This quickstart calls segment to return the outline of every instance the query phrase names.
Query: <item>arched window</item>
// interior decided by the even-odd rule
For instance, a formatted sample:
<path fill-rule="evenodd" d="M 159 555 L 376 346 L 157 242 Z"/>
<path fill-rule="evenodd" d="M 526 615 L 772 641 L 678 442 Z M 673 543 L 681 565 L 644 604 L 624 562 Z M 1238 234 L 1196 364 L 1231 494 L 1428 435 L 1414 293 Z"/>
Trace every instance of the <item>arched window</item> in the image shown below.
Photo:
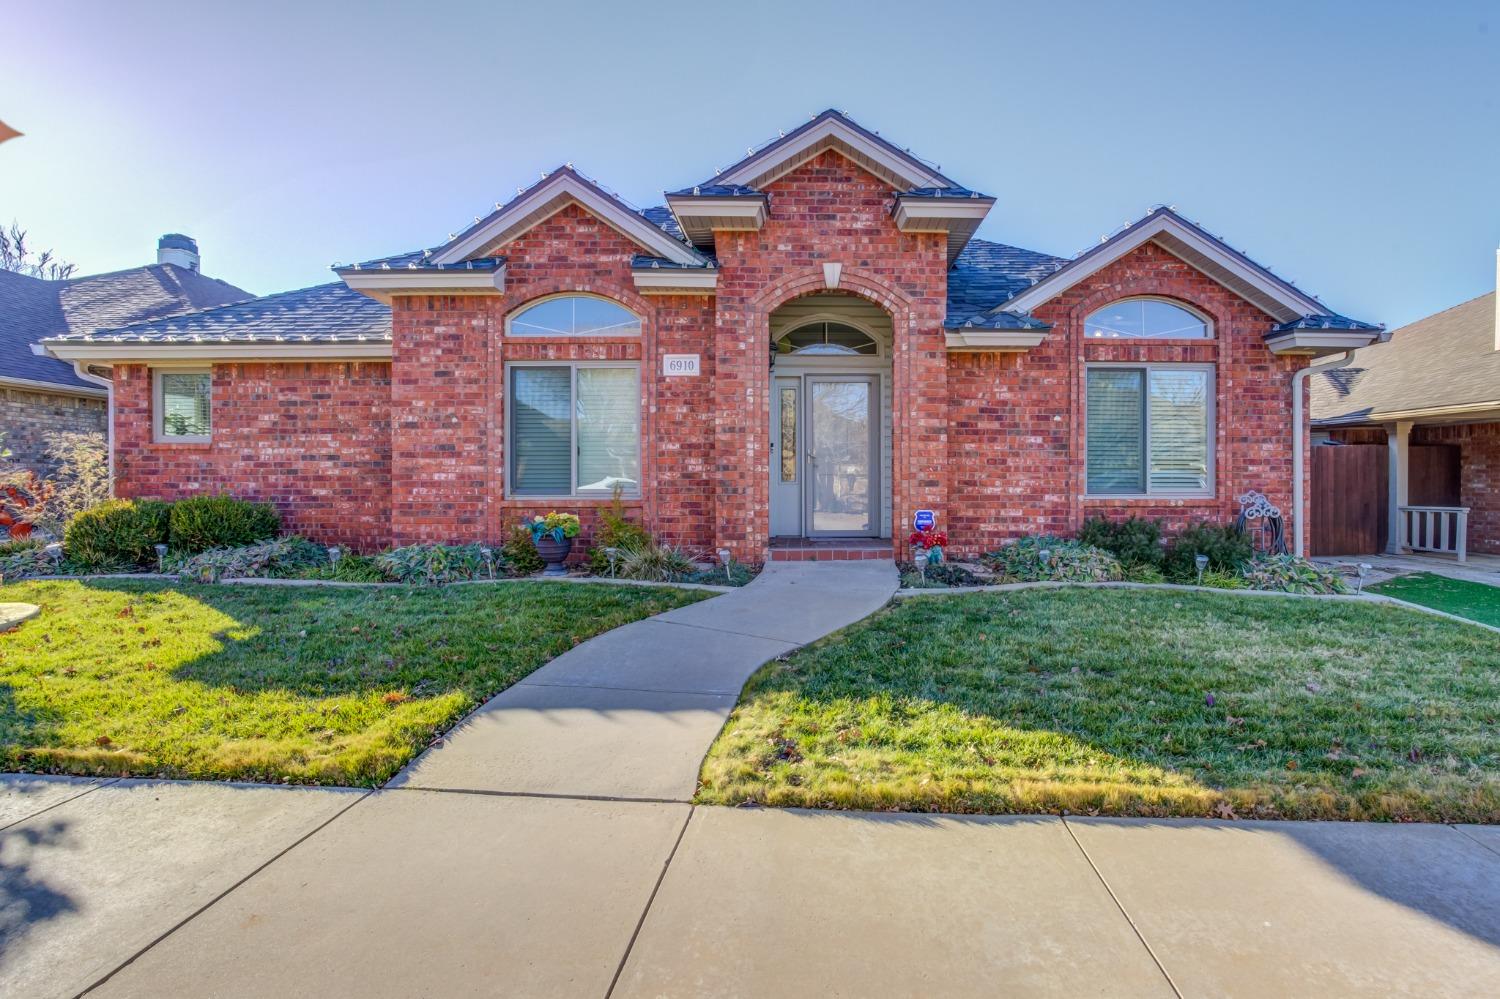
<path fill-rule="evenodd" d="M 855 327 L 843 323 L 828 321 L 815 321 L 798 327 L 782 336 L 777 342 L 777 353 L 808 356 L 825 355 L 860 355 L 873 356 L 879 353 L 878 344 L 870 335 Z"/>
<path fill-rule="evenodd" d="M 1094 312 L 1085 319 L 1085 336 L 1089 338 L 1124 339 L 1158 338 L 1167 339 L 1206 339 L 1212 336 L 1208 321 L 1196 313 L 1174 303 L 1158 298 L 1143 297 L 1117 301 Z"/>
<path fill-rule="evenodd" d="M 613 301 L 586 295 L 562 295 L 541 300 L 513 315 L 508 322 L 508 334 L 519 336 L 636 336 L 641 334 L 641 322 L 639 317 Z"/>

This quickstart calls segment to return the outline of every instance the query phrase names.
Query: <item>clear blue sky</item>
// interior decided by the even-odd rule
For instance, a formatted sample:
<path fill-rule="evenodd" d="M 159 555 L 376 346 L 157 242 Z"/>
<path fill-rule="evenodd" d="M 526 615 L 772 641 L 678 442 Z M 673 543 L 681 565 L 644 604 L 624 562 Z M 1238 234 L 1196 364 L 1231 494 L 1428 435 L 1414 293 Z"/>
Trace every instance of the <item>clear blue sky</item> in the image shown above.
<path fill-rule="evenodd" d="M 830 105 L 940 165 L 954 179 L 998 197 L 980 236 L 1070 256 L 1156 203 L 1169 203 L 1342 312 L 1394 326 L 1493 289 L 1500 218 L 1500 2 L 1131 4 L 757 3 L 338 4 L 0 3 L 0 118 L 26 135 L 0 145 L 0 214 L 90 273 L 152 260 L 157 235 L 180 230 L 200 240 L 205 270 L 261 294 L 330 280 L 328 264 L 437 244 L 550 167 L 567 160 L 643 208 Z"/>

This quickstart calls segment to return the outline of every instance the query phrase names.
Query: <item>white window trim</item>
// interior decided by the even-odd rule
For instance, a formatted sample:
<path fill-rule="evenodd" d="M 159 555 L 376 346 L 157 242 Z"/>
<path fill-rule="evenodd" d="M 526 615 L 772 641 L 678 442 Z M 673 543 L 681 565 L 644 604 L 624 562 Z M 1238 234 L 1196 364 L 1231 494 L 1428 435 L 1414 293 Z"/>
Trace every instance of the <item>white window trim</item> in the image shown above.
<path fill-rule="evenodd" d="M 213 396 L 212 369 L 204 367 L 184 368 L 152 368 L 152 415 L 153 439 L 154 443 L 171 444 L 185 443 L 194 444 L 210 443 L 212 439 L 213 419 Z M 174 435 L 166 433 L 164 420 L 165 414 L 163 383 L 164 376 L 169 374 L 174 375 L 203 375 L 209 377 L 209 435 Z"/>
<path fill-rule="evenodd" d="M 608 499 L 612 493 L 604 491 L 580 492 L 577 487 L 578 443 L 577 436 L 577 371 L 582 368 L 626 369 L 635 371 L 637 382 L 637 406 L 641 410 L 644 397 L 640 378 L 641 364 L 635 361 L 584 360 L 528 360 L 507 362 L 504 367 L 505 414 L 504 441 L 505 450 L 504 493 L 506 499 L 546 502 L 588 499 Z M 513 435 L 514 422 L 512 418 L 514 395 L 511 371 L 516 368 L 570 368 L 570 476 L 572 491 L 568 493 L 518 493 L 514 491 L 512 462 L 515 454 Z M 643 413 L 638 412 L 638 429 L 636 453 L 639 473 L 644 480 L 642 445 L 645 428 Z M 630 500 L 641 499 L 643 488 L 632 491 L 622 491 L 622 498 Z"/>
<path fill-rule="evenodd" d="M 1191 499 L 1198 500 L 1211 500 L 1217 497 L 1216 465 L 1218 444 L 1216 430 L 1218 392 L 1216 363 L 1166 363 L 1121 361 L 1117 362 L 1086 362 L 1083 390 L 1084 412 L 1084 499 L 1088 501 L 1157 500 Z M 1088 398 L 1087 391 L 1087 371 L 1097 369 L 1133 369 L 1146 371 L 1146 386 L 1143 455 L 1145 463 L 1143 479 L 1147 487 L 1145 492 L 1123 493 L 1095 493 L 1088 490 L 1087 445 Z M 1206 438 L 1207 444 L 1206 478 L 1209 484 L 1206 490 L 1151 491 L 1149 485 L 1151 422 L 1149 414 L 1149 374 L 1155 370 L 1170 371 L 1193 370 L 1206 372 L 1208 389 Z"/>
<path fill-rule="evenodd" d="M 1199 343 L 1215 342 L 1217 338 L 1214 321 L 1199 309 L 1185 302 L 1164 295 L 1131 295 L 1115 299 L 1090 311 L 1083 317 L 1085 342 L 1121 343 L 1164 342 Z M 1137 301 L 1156 301 L 1178 308 L 1194 316 L 1205 325 L 1206 337 L 1166 337 L 1162 336 L 1109 338 L 1089 336 L 1087 332 L 1088 321 L 1093 315 L 1114 306 Z"/>
<path fill-rule="evenodd" d="M 505 319 L 505 336 L 532 339 L 606 339 L 614 337 L 626 339 L 639 339 L 644 334 L 644 318 L 621 302 L 603 295 L 574 291 L 564 291 L 529 300 L 510 312 Z M 634 332 L 552 333 L 538 333 L 513 330 L 513 321 L 533 308 L 551 301 L 568 298 L 587 298 L 606 302 L 624 311 L 636 319 L 639 328 Z"/>

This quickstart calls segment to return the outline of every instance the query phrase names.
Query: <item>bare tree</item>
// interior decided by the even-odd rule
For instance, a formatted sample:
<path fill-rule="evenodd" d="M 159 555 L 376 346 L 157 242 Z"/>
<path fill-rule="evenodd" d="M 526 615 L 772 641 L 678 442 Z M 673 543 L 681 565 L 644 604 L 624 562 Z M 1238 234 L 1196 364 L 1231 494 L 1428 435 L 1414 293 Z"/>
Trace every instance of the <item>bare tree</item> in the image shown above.
<path fill-rule="evenodd" d="M 0 270 L 6 270 L 48 280 L 62 280 L 70 277 L 76 269 L 76 265 L 58 260 L 50 249 L 35 253 L 27 244 L 28 233 L 14 220 L 8 228 L 0 226 Z"/>

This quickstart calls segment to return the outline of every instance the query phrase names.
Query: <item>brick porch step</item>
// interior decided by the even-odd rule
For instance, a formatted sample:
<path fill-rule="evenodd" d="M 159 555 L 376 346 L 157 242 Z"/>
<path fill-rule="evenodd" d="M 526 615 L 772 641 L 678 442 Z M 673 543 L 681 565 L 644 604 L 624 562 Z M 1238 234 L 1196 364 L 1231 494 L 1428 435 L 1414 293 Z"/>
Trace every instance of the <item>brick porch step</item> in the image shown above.
<path fill-rule="evenodd" d="M 892 559 L 894 555 L 890 539 L 837 539 L 823 540 L 801 539 L 776 539 L 771 542 L 770 557 L 772 561 L 832 561 Z"/>

